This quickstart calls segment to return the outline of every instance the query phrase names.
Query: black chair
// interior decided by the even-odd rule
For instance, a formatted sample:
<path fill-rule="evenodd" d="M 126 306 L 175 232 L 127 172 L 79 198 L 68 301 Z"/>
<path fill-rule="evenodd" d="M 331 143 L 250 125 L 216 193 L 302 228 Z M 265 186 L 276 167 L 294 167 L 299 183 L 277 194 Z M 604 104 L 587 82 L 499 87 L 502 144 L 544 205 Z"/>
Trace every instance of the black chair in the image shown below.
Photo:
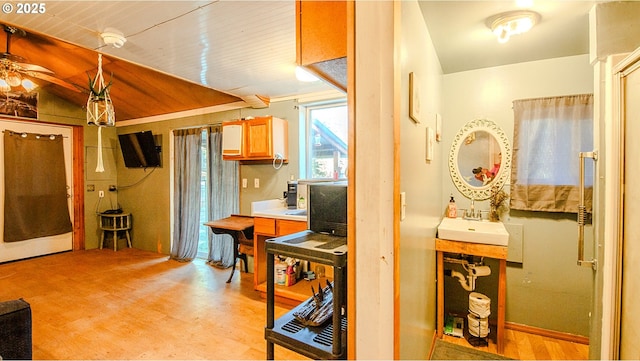
<path fill-rule="evenodd" d="M 0 302 L 0 358 L 6 360 L 32 360 L 32 325 L 31 308 L 29 304 L 22 299 Z"/>

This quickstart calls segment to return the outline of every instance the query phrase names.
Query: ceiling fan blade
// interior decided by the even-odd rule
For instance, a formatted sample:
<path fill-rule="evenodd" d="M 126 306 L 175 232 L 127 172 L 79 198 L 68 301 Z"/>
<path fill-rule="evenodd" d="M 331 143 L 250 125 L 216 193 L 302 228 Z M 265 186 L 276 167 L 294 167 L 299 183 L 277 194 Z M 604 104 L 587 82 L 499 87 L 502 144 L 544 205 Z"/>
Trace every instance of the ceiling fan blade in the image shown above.
<path fill-rule="evenodd" d="M 54 72 L 44 67 L 38 65 L 27 63 L 27 60 L 21 56 L 10 53 L 11 38 L 12 34 L 18 33 L 19 35 L 26 36 L 26 33 L 22 30 L 11 26 L 5 25 L 6 38 L 7 40 L 6 51 L 0 55 L 0 59 L 5 59 L 19 67 L 19 71 L 26 73 L 29 72 L 36 72 L 54 74 Z"/>
<path fill-rule="evenodd" d="M 27 72 L 36 72 L 54 74 L 54 72 L 44 67 L 38 65 L 25 63 L 17 63 L 18 66 L 20 66 L 21 70 Z"/>
<path fill-rule="evenodd" d="M 35 72 L 29 72 L 28 75 L 34 78 L 36 78 L 55 84 L 63 87 L 70 90 L 80 93 L 83 89 L 79 86 L 67 82 L 58 78 L 52 76 L 45 73 Z"/>
<path fill-rule="evenodd" d="M 16 63 L 20 63 L 26 61 L 23 57 L 6 52 L 1 54 L 0 55 L 0 59 L 6 59 L 9 61 Z"/>

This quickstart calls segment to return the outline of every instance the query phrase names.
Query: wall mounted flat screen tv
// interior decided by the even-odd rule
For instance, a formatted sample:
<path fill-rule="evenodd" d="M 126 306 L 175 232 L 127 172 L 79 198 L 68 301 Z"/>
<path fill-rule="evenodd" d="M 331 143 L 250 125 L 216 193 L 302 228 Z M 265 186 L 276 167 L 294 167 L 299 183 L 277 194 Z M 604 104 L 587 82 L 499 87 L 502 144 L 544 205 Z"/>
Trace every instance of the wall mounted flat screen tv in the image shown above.
<path fill-rule="evenodd" d="M 337 236 L 347 237 L 347 186 L 345 182 L 334 183 L 308 184 L 308 220 L 309 228 L 312 232 L 331 234 Z"/>
<path fill-rule="evenodd" d="M 124 160 L 125 166 L 129 168 L 137 168 L 160 167 L 161 165 L 160 147 L 156 145 L 154 137 L 151 131 L 136 132 L 138 133 L 122 134 L 118 135 L 120 145 Z"/>

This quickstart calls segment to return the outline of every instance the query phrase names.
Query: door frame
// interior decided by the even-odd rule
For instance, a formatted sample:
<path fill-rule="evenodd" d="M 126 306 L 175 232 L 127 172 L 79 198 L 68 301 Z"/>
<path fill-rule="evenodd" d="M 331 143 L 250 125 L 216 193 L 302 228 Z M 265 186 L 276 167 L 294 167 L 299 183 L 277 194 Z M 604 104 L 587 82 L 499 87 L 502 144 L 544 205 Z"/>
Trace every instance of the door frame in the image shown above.
<path fill-rule="evenodd" d="M 84 126 L 72 126 L 73 138 L 72 151 L 73 183 L 73 195 L 72 193 L 74 215 L 73 232 L 73 244 L 72 251 L 85 250 L 85 237 L 86 233 L 85 228 L 85 185 L 84 181 L 85 175 L 84 142 Z"/>
<path fill-rule="evenodd" d="M 622 265 L 624 206 L 624 158 L 625 126 L 624 110 L 625 106 L 624 95 L 624 78 L 631 72 L 640 68 L 640 48 L 627 56 L 621 55 L 607 57 L 605 75 L 608 79 L 604 82 L 611 84 L 611 89 L 604 89 L 604 98 L 610 109 L 602 120 L 606 123 L 610 120 L 609 132 L 603 140 L 605 152 L 606 172 L 606 177 L 610 179 L 605 185 L 604 224 L 602 268 L 602 321 L 600 329 L 601 341 L 599 359 L 619 360 L 620 344 L 622 276 Z"/>
<path fill-rule="evenodd" d="M 86 234 L 85 225 L 85 208 L 84 203 L 85 199 L 84 186 L 85 153 L 84 148 L 84 126 L 66 124 L 62 123 L 36 121 L 22 118 L 18 119 L 7 116 L 0 116 L 0 119 L 10 121 L 16 121 L 28 123 L 69 127 L 72 133 L 73 140 L 71 145 L 72 159 L 72 178 L 73 184 L 71 198 L 72 196 L 73 210 L 72 251 L 85 250 L 85 238 Z"/>

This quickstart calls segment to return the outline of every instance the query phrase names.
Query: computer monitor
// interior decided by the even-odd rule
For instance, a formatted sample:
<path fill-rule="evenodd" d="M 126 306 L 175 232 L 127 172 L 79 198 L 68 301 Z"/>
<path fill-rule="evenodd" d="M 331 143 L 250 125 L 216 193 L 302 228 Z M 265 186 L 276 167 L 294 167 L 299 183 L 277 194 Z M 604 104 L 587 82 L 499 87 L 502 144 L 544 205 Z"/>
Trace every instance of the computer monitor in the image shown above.
<path fill-rule="evenodd" d="M 346 237 L 347 233 L 347 187 L 346 182 L 340 182 L 336 183 L 330 183 L 308 184 L 308 216 L 309 228 L 311 231 Z"/>

